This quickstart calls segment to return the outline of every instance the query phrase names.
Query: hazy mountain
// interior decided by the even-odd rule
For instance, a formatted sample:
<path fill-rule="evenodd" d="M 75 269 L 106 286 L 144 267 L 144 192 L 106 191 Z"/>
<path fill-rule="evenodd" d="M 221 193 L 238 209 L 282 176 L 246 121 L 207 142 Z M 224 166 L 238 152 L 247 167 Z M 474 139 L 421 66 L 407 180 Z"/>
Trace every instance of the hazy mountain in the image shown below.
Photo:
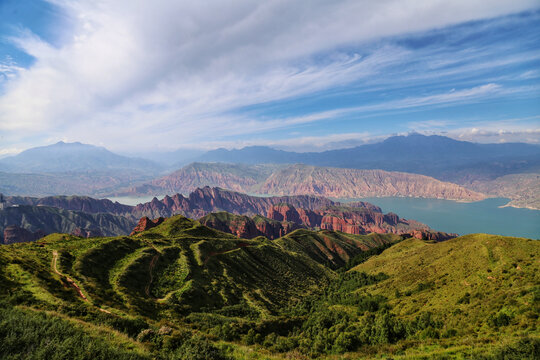
<path fill-rule="evenodd" d="M 168 168 L 176 169 L 194 161 L 199 157 L 206 153 L 206 151 L 198 149 L 182 148 L 172 151 L 153 151 L 139 152 L 127 153 L 124 155 L 131 157 L 135 157 L 144 159 L 149 160 L 162 165 Z"/>
<path fill-rule="evenodd" d="M 0 192 L 12 195 L 31 196 L 68 195 L 85 195 L 100 196 L 104 194 L 109 194 L 116 190 L 132 186 L 151 180 L 157 173 L 146 173 L 140 170 L 120 169 L 112 170 L 86 170 L 66 172 L 44 173 L 37 174 L 27 173 L 18 173 L 0 172 Z"/>
<path fill-rule="evenodd" d="M 378 143 L 362 145 L 358 147 L 321 152 L 299 153 L 282 151 L 260 146 L 231 150 L 221 149 L 209 152 L 200 157 L 200 161 L 220 161 L 234 163 L 301 163 L 313 165 L 363 169 L 379 169 L 391 171 L 399 171 L 429 175 L 439 179 L 464 183 L 478 179 L 492 179 L 506 174 L 522 172 L 540 168 L 540 146 L 520 143 L 490 144 L 481 144 L 455 140 L 444 136 L 413 134 L 406 136 L 395 136 Z"/>
<path fill-rule="evenodd" d="M 264 146 L 250 146 L 239 149 L 235 149 L 229 150 L 222 148 L 210 151 L 201 156 L 196 160 L 203 162 L 217 162 L 240 163 L 250 164 L 273 163 L 291 163 L 302 162 L 301 159 L 304 159 L 304 154 L 279 150 Z"/>
<path fill-rule="evenodd" d="M 71 143 L 65 143 L 61 141 L 52 145 L 32 148 L 15 155 L 0 160 L 0 169 L 10 172 L 27 173 L 53 173 L 78 171 L 133 170 L 156 173 L 162 169 L 162 166 L 154 162 L 139 158 L 132 158 L 118 155 L 104 148 L 77 142 Z"/>
<path fill-rule="evenodd" d="M 171 174 L 148 183 L 128 189 L 123 194 L 149 194 L 156 195 L 180 193 L 187 193 L 199 187 L 206 186 L 216 186 L 240 192 L 273 195 L 300 195 L 305 194 L 341 198 L 356 198 L 376 196 L 402 196 L 474 201 L 484 199 L 483 195 L 448 182 L 443 182 L 427 176 L 379 170 L 368 170 L 319 167 L 304 165 L 287 165 L 261 164 L 257 165 L 214 163 L 193 163 Z"/>
<path fill-rule="evenodd" d="M 162 193 L 187 193 L 199 187 L 208 186 L 214 187 L 215 186 L 236 191 L 247 192 L 254 186 L 263 182 L 275 171 L 284 166 L 270 164 L 252 165 L 237 164 L 217 163 L 192 163 L 164 177 L 152 181 L 150 185 L 158 189 Z"/>

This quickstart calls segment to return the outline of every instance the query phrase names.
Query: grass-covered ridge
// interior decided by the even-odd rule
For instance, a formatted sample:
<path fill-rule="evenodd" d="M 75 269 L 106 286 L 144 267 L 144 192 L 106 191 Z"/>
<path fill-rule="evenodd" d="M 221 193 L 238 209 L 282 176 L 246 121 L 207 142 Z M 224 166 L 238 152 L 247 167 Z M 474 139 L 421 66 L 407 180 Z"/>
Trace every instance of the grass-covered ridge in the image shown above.
<path fill-rule="evenodd" d="M 351 359 L 387 355 L 397 358 L 429 356 L 497 356 L 504 351 L 518 351 L 524 359 L 538 344 L 538 320 L 540 296 L 538 273 L 539 243 L 531 240 L 481 235 L 473 235 L 433 244 L 392 235 L 353 235 L 327 231 L 298 230 L 274 241 L 263 238 L 242 239 L 206 227 L 182 216 L 174 216 L 155 228 L 130 237 L 84 239 L 64 234 L 53 234 L 36 243 L 15 244 L 0 247 L 0 351 L 7 359 L 33 354 L 36 359 L 51 358 L 50 354 L 68 354 L 81 359 L 98 358 L 216 359 L 338 358 L 342 354 Z M 40 341 L 40 327 L 49 329 Z M 91 348 L 93 353 L 81 353 L 80 347 Z"/>
<path fill-rule="evenodd" d="M 403 241 L 351 270 L 371 274 L 382 272 L 390 276 L 386 280 L 371 286 L 364 290 L 374 294 L 386 297 L 394 312 L 399 316 L 405 318 L 412 318 L 422 312 L 429 311 L 444 323 L 445 330 L 455 337 L 466 339 L 468 343 L 473 342 L 476 347 L 491 347 L 494 342 L 507 342 L 509 338 L 533 335 L 537 337 L 539 333 L 540 293 L 540 243 L 535 240 L 480 234 L 471 234 L 444 242 L 434 244 L 412 239 Z"/>

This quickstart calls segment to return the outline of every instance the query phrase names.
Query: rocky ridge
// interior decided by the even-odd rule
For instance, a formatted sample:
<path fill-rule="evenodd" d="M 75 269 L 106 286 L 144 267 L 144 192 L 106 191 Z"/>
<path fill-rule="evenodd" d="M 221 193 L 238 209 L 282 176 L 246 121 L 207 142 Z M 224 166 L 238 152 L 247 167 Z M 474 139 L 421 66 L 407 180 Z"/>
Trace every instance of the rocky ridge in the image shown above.
<path fill-rule="evenodd" d="M 266 216 L 257 215 L 252 217 L 224 212 L 210 213 L 200 218 L 199 222 L 203 225 L 244 238 L 251 239 L 260 236 L 264 236 L 270 239 L 278 239 L 300 228 L 308 229 L 337 231 L 355 235 L 364 235 L 372 233 L 385 234 L 389 233 L 429 240 L 442 241 L 456 237 L 459 235 L 435 231 L 422 223 L 412 220 L 401 219 L 397 214 L 391 213 L 384 214 L 380 209 L 374 209 L 363 207 L 356 208 L 336 205 L 321 207 L 313 210 L 300 208 L 284 203 L 280 203 L 269 207 Z M 143 216 L 138 224 L 144 224 L 137 227 L 133 233 L 144 230 L 149 223 L 153 228 L 152 221 Z"/>
<path fill-rule="evenodd" d="M 400 196 L 443 199 L 465 201 L 477 201 L 486 198 L 483 194 L 470 190 L 456 184 L 440 181 L 427 176 L 400 172 L 379 170 L 366 170 L 319 167 L 304 165 L 292 165 L 275 172 L 269 177 L 257 189 L 259 193 L 264 194 L 289 195 L 308 194 L 339 198 L 387 197 Z"/>
<path fill-rule="evenodd" d="M 341 168 L 321 167 L 298 164 L 294 165 L 257 165 L 210 163 L 193 163 L 171 174 L 140 186 L 125 190 L 124 195 L 135 194 L 144 194 L 187 193 L 203 186 L 216 186 L 236 191 L 266 195 L 314 195 L 337 198 L 385 197 L 394 196 L 432 198 L 464 201 L 477 201 L 486 198 L 483 194 L 465 188 L 459 185 L 438 180 L 428 176 L 394 171 L 374 170 L 365 170 Z"/>

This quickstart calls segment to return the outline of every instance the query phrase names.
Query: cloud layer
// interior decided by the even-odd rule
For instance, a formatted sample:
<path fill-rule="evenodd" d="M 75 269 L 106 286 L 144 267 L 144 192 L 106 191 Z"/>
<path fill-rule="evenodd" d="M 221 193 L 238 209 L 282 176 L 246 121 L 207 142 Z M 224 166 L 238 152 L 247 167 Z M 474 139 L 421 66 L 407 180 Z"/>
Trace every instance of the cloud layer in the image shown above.
<path fill-rule="evenodd" d="M 9 40 L 36 60 L 27 70 L 7 61 L 0 65 L 4 78 L 0 83 L 0 133 L 7 149 L 27 141 L 79 140 L 118 149 L 161 146 L 171 148 L 211 141 L 231 141 L 228 137 L 255 134 L 356 113 L 470 101 L 478 97 L 500 96 L 516 89 L 503 88 L 497 78 L 480 84 L 475 83 L 456 90 L 440 89 L 427 94 L 404 95 L 399 99 L 381 99 L 353 106 L 290 116 L 278 114 L 249 112 L 249 107 L 292 99 L 362 81 L 363 86 L 384 88 L 392 85 L 376 77 L 387 71 L 395 71 L 404 60 L 414 64 L 422 49 L 414 50 L 395 41 L 377 41 L 411 33 L 428 31 L 468 21 L 500 16 L 533 8 L 539 4 L 534 0 L 505 1 L 437 0 L 421 2 L 411 0 L 351 1 L 312 1 L 308 7 L 305 1 L 151 1 L 114 0 L 86 1 L 51 0 L 68 19 L 62 44 L 56 46 L 46 43 L 37 35 L 23 29 Z M 451 65 L 452 60 L 430 52 L 441 78 L 463 70 Z M 400 74 L 410 81 L 421 81 L 421 71 Z M 470 57 L 485 56 L 489 49 L 478 49 L 461 54 Z M 538 77 L 538 73 L 531 72 L 522 74 L 529 79 Z M 496 61 L 524 61 L 505 57 Z M 530 52 L 531 59 L 538 59 L 538 52 Z"/>

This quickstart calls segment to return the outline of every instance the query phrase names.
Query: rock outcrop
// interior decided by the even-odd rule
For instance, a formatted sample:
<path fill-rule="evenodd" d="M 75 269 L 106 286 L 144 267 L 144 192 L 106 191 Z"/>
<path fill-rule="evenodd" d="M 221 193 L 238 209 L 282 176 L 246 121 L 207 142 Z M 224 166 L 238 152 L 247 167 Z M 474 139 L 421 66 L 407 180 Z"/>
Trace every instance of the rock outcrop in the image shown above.
<path fill-rule="evenodd" d="M 134 228 L 130 234 L 130 236 L 134 235 L 140 232 L 148 230 L 157 226 L 161 224 L 166 219 L 162 217 L 156 218 L 158 219 L 151 220 L 147 217 L 142 217 L 139 221 L 135 228 Z"/>
<path fill-rule="evenodd" d="M 268 211 L 267 216 L 268 218 L 280 221 L 285 221 L 303 225 L 309 228 L 321 227 L 320 226 L 323 217 L 320 213 L 309 209 L 297 208 L 291 205 L 287 204 L 280 204 L 272 206 Z"/>
<path fill-rule="evenodd" d="M 222 212 L 209 214 L 199 219 L 203 225 L 244 238 L 253 238 L 259 236 L 264 236 L 270 239 L 276 239 L 300 228 L 329 230 L 358 235 L 364 235 L 372 233 L 385 234 L 389 233 L 413 237 L 420 239 L 442 241 L 458 236 L 457 234 L 450 234 L 432 230 L 426 225 L 413 220 L 402 219 L 394 213 L 383 214 L 382 212 L 363 208 L 355 208 L 339 206 L 331 206 L 313 210 L 297 208 L 287 204 L 280 204 L 270 207 L 266 217 L 260 216 L 251 217 Z"/>
<path fill-rule="evenodd" d="M 108 213 L 118 215 L 123 215 L 130 214 L 133 207 L 128 205 L 121 204 L 107 199 L 97 199 L 86 196 L 50 196 L 39 198 L 34 197 L 12 196 L 6 196 L 6 202 L 10 205 L 21 205 L 46 206 L 75 211 L 80 211 L 88 213 Z"/>
<path fill-rule="evenodd" d="M 457 234 L 449 234 L 435 231 L 431 229 L 426 225 L 416 221 L 412 220 L 401 219 L 397 214 L 391 213 L 384 214 L 380 209 L 372 209 L 364 207 L 360 208 L 356 208 L 341 206 L 328 206 L 313 210 L 297 209 L 290 205 L 284 204 L 280 204 L 271 208 L 267 214 L 268 218 L 280 221 L 286 221 L 293 222 L 307 228 L 317 228 L 334 231 L 338 231 L 351 234 L 361 234 L 378 233 L 409 234 L 413 237 L 430 240 L 443 241 L 458 236 Z"/>
<path fill-rule="evenodd" d="M 276 239 L 285 235 L 297 229 L 305 227 L 294 222 L 282 221 L 277 221 L 258 215 L 252 218 L 242 215 L 237 215 L 225 212 L 207 214 L 198 221 L 203 225 L 244 238 L 251 239 L 259 236 L 263 236 L 272 239 Z"/>
<path fill-rule="evenodd" d="M 132 214 L 138 218 L 145 216 L 155 218 L 160 216 L 169 217 L 175 214 L 181 214 L 187 217 L 194 218 L 199 218 L 213 212 L 225 211 L 236 214 L 253 216 L 259 214 L 266 214 L 269 209 L 274 205 L 282 203 L 286 203 L 302 209 L 313 209 L 325 206 L 336 205 L 337 203 L 326 198 L 322 197 L 306 195 L 269 197 L 258 197 L 218 188 L 202 187 L 204 188 L 198 188 L 186 197 L 180 194 L 172 196 L 166 196 L 161 200 L 155 198 L 150 202 L 138 205 L 132 210 Z"/>
<path fill-rule="evenodd" d="M 32 232 L 16 225 L 11 225 L 4 228 L 3 237 L 3 244 L 7 245 L 8 244 L 18 243 L 23 242 L 28 242 L 35 241 L 47 235 L 43 230 L 37 230 L 36 232 Z"/>
<path fill-rule="evenodd" d="M 137 222 L 123 216 L 116 215 L 105 213 L 97 213 L 95 214 L 77 211 L 66 210 L 54 207 L 44 206 L 20 205 L 6 207 L 6 208 L 0 211 L 0 235 L 7 228 L 13 225 L 19 228 L 25 229 L 31 232 L 41 229 L 43 234 L 60 233 L 69 233 L 84 237 L 128 235 Z M 25 235 L 18 235 L 17 238 L 30 239 Z"/>

